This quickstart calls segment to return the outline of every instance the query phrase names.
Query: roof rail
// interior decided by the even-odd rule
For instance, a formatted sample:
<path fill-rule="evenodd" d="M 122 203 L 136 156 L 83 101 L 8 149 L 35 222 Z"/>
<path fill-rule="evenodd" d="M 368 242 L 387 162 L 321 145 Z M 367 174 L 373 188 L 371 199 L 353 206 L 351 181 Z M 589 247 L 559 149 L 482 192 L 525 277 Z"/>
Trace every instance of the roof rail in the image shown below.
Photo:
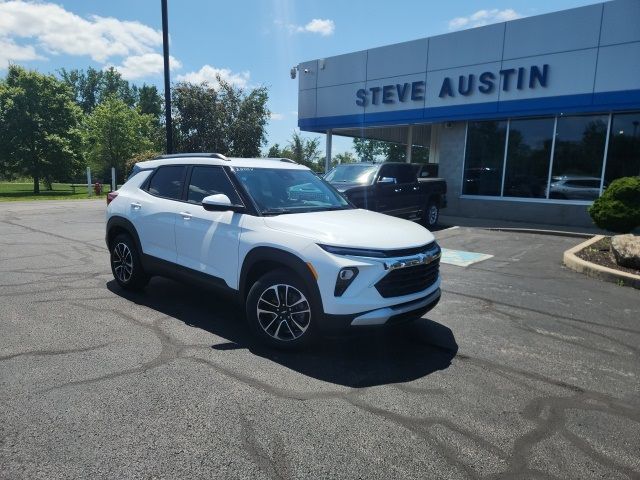
<path fill-rule="evenodd" d="M 227 157 L 219 153 L 181 153 L 177 154 L 169 154 L 161 155 L 154 158 L 157 159 L 184 158 L 195 157 L 200 157 L 215 158 L 220 159 L 226 161 L 231 161 Z"/>
<path fill-rule="evenodd" d="M 286 158 L 280 158 L 281 163 L 282 162 L 291 163 L 297 164 L 298 163 L 293 160 Z"/>

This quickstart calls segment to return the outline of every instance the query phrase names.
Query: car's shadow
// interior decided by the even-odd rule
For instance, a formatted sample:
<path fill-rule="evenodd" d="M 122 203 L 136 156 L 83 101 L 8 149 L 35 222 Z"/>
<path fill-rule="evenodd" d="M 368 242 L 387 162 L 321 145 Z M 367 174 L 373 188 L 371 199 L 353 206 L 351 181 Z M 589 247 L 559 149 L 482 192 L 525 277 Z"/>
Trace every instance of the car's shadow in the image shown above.
<path fill-rule="evenodd" d="M 351 387 L 363 387 L 411 381 L 425 376 L 435 371 L 446 369 L 457 352 L 458 347 L 452 331 L 446 326 L 425 318 L 415 322 L 381 330 L 324 338 L 314 347 L 301 351 L 282 351 L 266 348 L 256 342 L 250 332 L 240 308 L 231 301 L 212 292 L 161 278 L 154 278 L 143 292 L 129 292 L 120 288 L 114 280 L 107 283 L 107 287 L 111 292 L 129 300 L 175 318 L 192 327 L 203 329 L 227 341 L 211 346 L 215 350 L 224 351 L 245 348 L 256 355 L 270 360 L 305 375 L 324 381 Z"/>

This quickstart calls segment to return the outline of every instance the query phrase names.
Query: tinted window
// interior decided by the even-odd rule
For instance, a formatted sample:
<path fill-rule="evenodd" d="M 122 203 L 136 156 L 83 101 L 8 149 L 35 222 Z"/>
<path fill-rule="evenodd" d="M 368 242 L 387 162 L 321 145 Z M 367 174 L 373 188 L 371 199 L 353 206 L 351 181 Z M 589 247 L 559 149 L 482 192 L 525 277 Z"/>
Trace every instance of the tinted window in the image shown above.
<path fill-rule="evenodd" d="M 158 169 L 150 180 L 148 190 L 151 194 L 172 199 L 178 200 L 182 198 L 182 193 L 184 178 L 186 167 L 182 166 L 165 166 Z"/>
<path fill-rule="evenodd" d="M 197 166 L 193 167 L 189 184 L 187 200 L 191 203 L 195 203 L 200 204 L 203 198 L 210 195 L 223 194 L 227 196 L 233 204 L 238 205 L 242 202 L 222 167 L 201 167 Z"/>
<path fill-rule="evenodd" d="M 552 184 L 549 194 L 550 198 L 573 199 L 597 199 L 599 192 L 593 188 L 599 188 L 599 180 L 601 176 L 608 118 L 604 115 L 593 116 L 558 117 L 552 172 L 553 176 L 569 178 L 573 176 L 583 176 L 594 177 L 590 179 L 574 179 L 566 184 L 576 188 L 589 189 L 579 192 L 557 192 Z"/>
<path fill-rule="evenodd" d="M 507 160 L 504 184 L 504 196 L 539 198 L 546 198 L 551 148 L 553 138 L 554 118 L 545 118 L 542 119 L 512 120 L 509 127 L 509 132 L 507 152 Z"/>
<path fill-rule="evenodd" d="M 393 164 L 383 164 L 378 175 L 378 180 L 382 178 L 391 178 L 395 180 L 395 183 L 407 183 L 415 181 L 415 174 L 410 164 L 405 165 Z"/>
<path fill-rule="evenodd" d="M 398 183 L 411 183 L 416 181 L 416 174 L 414 168 L 409 164 L 402 165 L 396 165 L 397 169 L 397 175 Z"/>
<path fill-rule="evenodd" d="M 395 165 L 391 164 L 386 164 L 381 167 L 378 175 L 378 179 L 387 178 L 391 178 L 395 180 L 397 183 L 397 170 Z"/>
<path fill-rule="evenodd" d="M 500 196 L 502 179 L 507 121 L 488 121 L 486 122 L 470 122 L 468 126 L 464 175 L 463 194 L 474 195 Z"/>
<path fill-rule="evenodd" d="M 640 175 L 640 112 L 625 114 L 617 114 L 613 116 L 611 128 L 605 177 L 605 185 L 618 178 L 628 176 L 635 176 Z"/>

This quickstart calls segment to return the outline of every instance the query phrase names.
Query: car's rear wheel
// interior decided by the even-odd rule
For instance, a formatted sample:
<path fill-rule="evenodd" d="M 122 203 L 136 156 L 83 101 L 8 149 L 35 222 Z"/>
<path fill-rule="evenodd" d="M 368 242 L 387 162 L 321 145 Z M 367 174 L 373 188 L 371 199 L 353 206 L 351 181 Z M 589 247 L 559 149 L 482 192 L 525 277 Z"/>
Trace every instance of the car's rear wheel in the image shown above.
<path fill-rule="evenodd" d="M 127 234 L 118 234 L 111 243 L 111 267 L 114 278 L 121 287 L 128 290 L 138 290 L 144 288 L 148 282 L 150 277 L 145 272 L 141 262 L 140 255 L 132 238 Z"/>
<path fill-rule="evenodd" d="M 439 219 L 439 214 L 440 210 L 436 202 L 430 201 L 428 204 L 424 212 L 423 218 L 423 222 L 425 226 L 429 229 L 436 227 Z"/>
<path fill-rule="evenodd" d="M 298 348 L 309 343 L 314 339 L 316 327 L 315 323 L 318 313 L 305 284 L 292 272 L 282 269 L 264 275 L 251 287 L 246 302 L 246 312 L 249 323 L 257 337 L 264 343 L 279 348 Z"/>

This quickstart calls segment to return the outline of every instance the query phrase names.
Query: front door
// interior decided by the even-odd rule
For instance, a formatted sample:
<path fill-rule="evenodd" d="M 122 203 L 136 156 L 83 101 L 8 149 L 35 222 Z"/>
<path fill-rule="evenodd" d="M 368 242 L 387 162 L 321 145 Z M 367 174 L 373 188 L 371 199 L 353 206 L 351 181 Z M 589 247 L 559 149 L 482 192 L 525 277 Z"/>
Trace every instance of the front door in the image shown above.
<path fill-rule="evenodd" d="M 381 165 L 375 185 L 376 191 L 377 206 L 376 210 L 386 214 L 401 217 L 406 217 L 409 209 L 408 200 L 409 191 L 407 189 L 408 185 L 404 180 L 398 164 L 389 163 Z"/>
<path fill-rule="evenodd" d="M 233 204 L 241 205 L 241 200 L 223 168 L 219 166 L 194 166 L 191 170 L 186 199 L 176 214 L 176 229 L 177 263 L 188 268 L 223 280 L 229 287 L 237 289 L 238 281 L 238 254 L 240 230 L 239 222 L 243 214 L 230 211 L 219 212 L 207 211 L 201 205 L 202 198 L 216 194 L 226 194 Z"/>

